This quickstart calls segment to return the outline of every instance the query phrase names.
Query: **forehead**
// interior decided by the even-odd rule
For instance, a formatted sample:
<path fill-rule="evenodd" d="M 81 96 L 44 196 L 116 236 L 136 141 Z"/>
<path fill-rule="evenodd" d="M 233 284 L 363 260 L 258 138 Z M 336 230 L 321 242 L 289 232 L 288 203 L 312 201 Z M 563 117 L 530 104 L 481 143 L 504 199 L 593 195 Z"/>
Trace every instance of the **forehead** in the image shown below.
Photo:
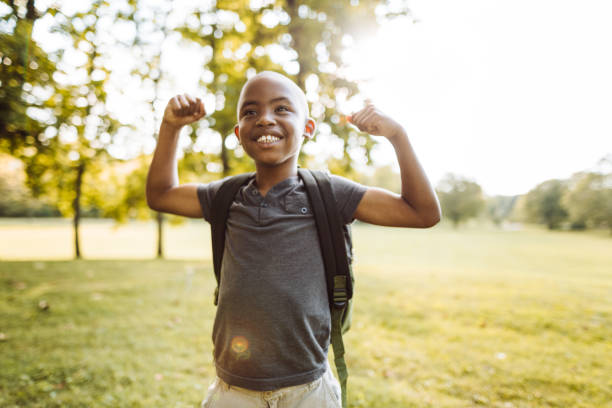
<path fill-rule="evenodd" d="M 238 108 L 240 109 L 248 103 L 265 103 L 282 98 L 286 99 L 295 105 L 299 105 L 301 90 L 292 82 L 288 78 L 265 75 L 266 76 L 258 76 L 251 79 L 244 85 L 240 95 Z"/>

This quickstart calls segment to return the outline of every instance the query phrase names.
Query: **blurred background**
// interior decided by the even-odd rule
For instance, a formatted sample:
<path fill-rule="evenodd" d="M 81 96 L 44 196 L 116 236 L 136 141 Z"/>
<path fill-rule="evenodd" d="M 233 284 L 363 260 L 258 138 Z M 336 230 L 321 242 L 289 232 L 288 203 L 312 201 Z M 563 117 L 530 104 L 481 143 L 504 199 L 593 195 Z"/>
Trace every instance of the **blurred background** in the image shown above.
<path fill-rule="evenodd" d="M 73 219 L 75 256 L 79 257 L 79 218 L 156 219 L 162 232 L 163 217 L 148 210 L 144 197 L 144 184 L 163 110 L 170 96 L 184 92 L 203 97 L 208 114 L 204 120 L 183 130 L 180 141 L 180 182 L 204 182 L 253 169 L 233 134 L 236 100 L 244 79 L 264 69 L 278 70 L 293 78 L 306 92 L 318 129 L 317 137 L 304 145 L 300 163 L 396 191 L 399 187 L 397 162 L 390 144 L 364 134 L 347 124 L 344 116 L 360 108 L 366 96 L 406 127 L 423 165 L 443 202 L 445 219 L 457 225 L 473 217 L 487 218 L 497 225 L 520 222 L 539 223 L 553 229 L 612 229 L 612 122 L 608 114 L 612 109 L 612 57 L 608 51 L 612 28 L 604 19 L 612 10 L 609 3 L 595 0 L 574 8 L 572 2 L 525 2 L 493 5 L 487 2 L 415 1 L 284 2 L 270 1 L 34 1 L 0 2 L 0 138 L 0 217 L 64 217 Z"/>
<path fill-rule="evenodd" d="M 399 192 L 400 182 L 395 154 L 386 139 L 363 134 L 345 121 L 368 98 L 404 126 L 443 206 L 443 222 L 427 231 L 377 228 L 355 222 L 353 230 L 357 257 L 356 325 L 347 338 L 353 390 L 350 406 L 610 407 L 612 388 L 603 355 L 609 355 L 612 332 L 612 52 L 612 5 L 609 1 L 371 0 L 322 1 L 212 0 L 3 0 L 0 4 L 0 332 L 1 363 L 0 404 L 6 406 L 196 406 L 213 375 L 209 335 L 214 314 L 209 297 L 213 287 L 208 224 L 160 214 L 148 209 L 143 191 L 165 104 L 178 92 L 203 97 L 208 116 L 180 133 L 180 182 L 204 182 L 255 169 L 233 135 L 239 90 L 247 78 L 263 70 L 275 70 L 289 76 L 305 91 L 318 128 L 316 137 L 303 145 L 300 164 Z"/>

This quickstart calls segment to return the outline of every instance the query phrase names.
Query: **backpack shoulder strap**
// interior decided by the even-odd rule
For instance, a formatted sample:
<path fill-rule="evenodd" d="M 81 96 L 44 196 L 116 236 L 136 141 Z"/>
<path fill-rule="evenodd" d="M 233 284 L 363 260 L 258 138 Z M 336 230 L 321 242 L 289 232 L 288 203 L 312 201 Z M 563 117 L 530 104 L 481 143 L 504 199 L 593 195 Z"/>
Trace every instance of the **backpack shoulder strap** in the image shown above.
<path fill-rule="evenodd" d="M 334 293 L 334 304 L 338 307 L 344 307 L 343 303 L 352 298 L 353 292 L 352 281 L 350 272 L 343 226 L 341 221 L 342 219 L 336 203 L 336 199 L 331 186 L 331 180 L 328 173 L 319 171 L 312 171 L 313 176 L 318 184 L 328 217 L 329 226 L 336 260 L 336 269 L 335 276 L 345 277 L 339 281 L 340 278 L 335 278 L 334 283 L 334 288 L 337 293 Z"/>
<path fill-rule="evenodd" d="M 217 283 L 214 298 L 214 304 L 217 305 L 218 301 L 221 268 L 225 243 L 225 238 L 226 224 L 231 204 L 240 187 L 245 184 L 248 179 L 252 177 L 253 173 L 246 173 L 231 177 L 224 181 L 219 188 L 212 202 L 211 215 L 211 235 L 214 271 Z"/>
<path fill-rule="evenodd" d="M 306 187 L 314 215 L 324 262 L 327 282 L 328 294 L 331 311 L 331 341 L 334 354 L 334 361 L 341 388 L 342 407 L 347 408 L 347 383 L 348 373 L 344 357 L 344 346 L 342 336 L 342 321 L 344 313 L 347 308 L 348 300 L 352 295 L 352 284 L 341 220 L 331 185 L 330 177 L 327 173 L 298 168 L 298 173 L 303 180 Z"/>
<path fill-rule="evenodd" d="M 336 259 L 328 215 L 319 186 L 311 171 L 307 169 L 298 168 L 298 173 L 304 183 L 314 216 L 324 263 L 328 292 L 329 304 L 334 305 L 333 297 L 334 277 L 336 273 Z"/>
<path fill-rule="evenodd" d="M 305 169 L 298 169 L 298 173 L 303 180 L 307 190 L 315 218 L 325 265 L 330 305 L 337 308 L 343 308 L 348 300 L 352 298 L 353 290 L 343 229 L 339 210 L 338 210 L 329 175 L 325 172 Z"/>

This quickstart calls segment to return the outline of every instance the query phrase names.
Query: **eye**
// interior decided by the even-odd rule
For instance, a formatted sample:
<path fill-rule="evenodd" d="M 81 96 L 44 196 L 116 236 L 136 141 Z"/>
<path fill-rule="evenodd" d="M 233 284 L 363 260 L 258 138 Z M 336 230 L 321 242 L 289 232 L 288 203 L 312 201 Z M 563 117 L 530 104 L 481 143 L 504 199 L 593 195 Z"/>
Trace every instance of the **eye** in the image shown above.
<path fill-rule="evenodd" d="M 256 113 L 256 111 L 251 109 L 250 110 L 246 110 L 243 112 L 243 116 L 248 116 L 255 115 Z"/>
<path fill-rule="evenodd" d="M 289 107 L 288 107 L 284 105 L 281 105 L 276 108 L 277 111 L 286 111 L 286 112 L 290 111 Z"/>

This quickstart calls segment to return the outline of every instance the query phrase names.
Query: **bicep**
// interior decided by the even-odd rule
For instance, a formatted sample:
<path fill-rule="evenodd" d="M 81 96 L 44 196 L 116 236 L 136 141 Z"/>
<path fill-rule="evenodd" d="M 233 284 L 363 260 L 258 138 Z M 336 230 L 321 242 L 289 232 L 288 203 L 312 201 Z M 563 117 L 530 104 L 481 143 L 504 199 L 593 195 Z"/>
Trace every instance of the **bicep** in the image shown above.
<path fill-rule="evenodd" d="M 377 225 L 386 226 L 422 228 L 427 226 L 419 216 L 415 209 L 411 206 L 399 195 L 384 189 L 373 187 L 369 187 L 360 202 L 354 214 L 355 218 L 361 221 Z"/>
<path fill-rule="evenodd" d="M 149 202 L 149 206 L 154 210 L 192 218 L 202 218 L 202 211 L 197 193 L 198 184 L 192 184 L 185 184 L 171 188 L 156 196 L 154 202 Z"/>

